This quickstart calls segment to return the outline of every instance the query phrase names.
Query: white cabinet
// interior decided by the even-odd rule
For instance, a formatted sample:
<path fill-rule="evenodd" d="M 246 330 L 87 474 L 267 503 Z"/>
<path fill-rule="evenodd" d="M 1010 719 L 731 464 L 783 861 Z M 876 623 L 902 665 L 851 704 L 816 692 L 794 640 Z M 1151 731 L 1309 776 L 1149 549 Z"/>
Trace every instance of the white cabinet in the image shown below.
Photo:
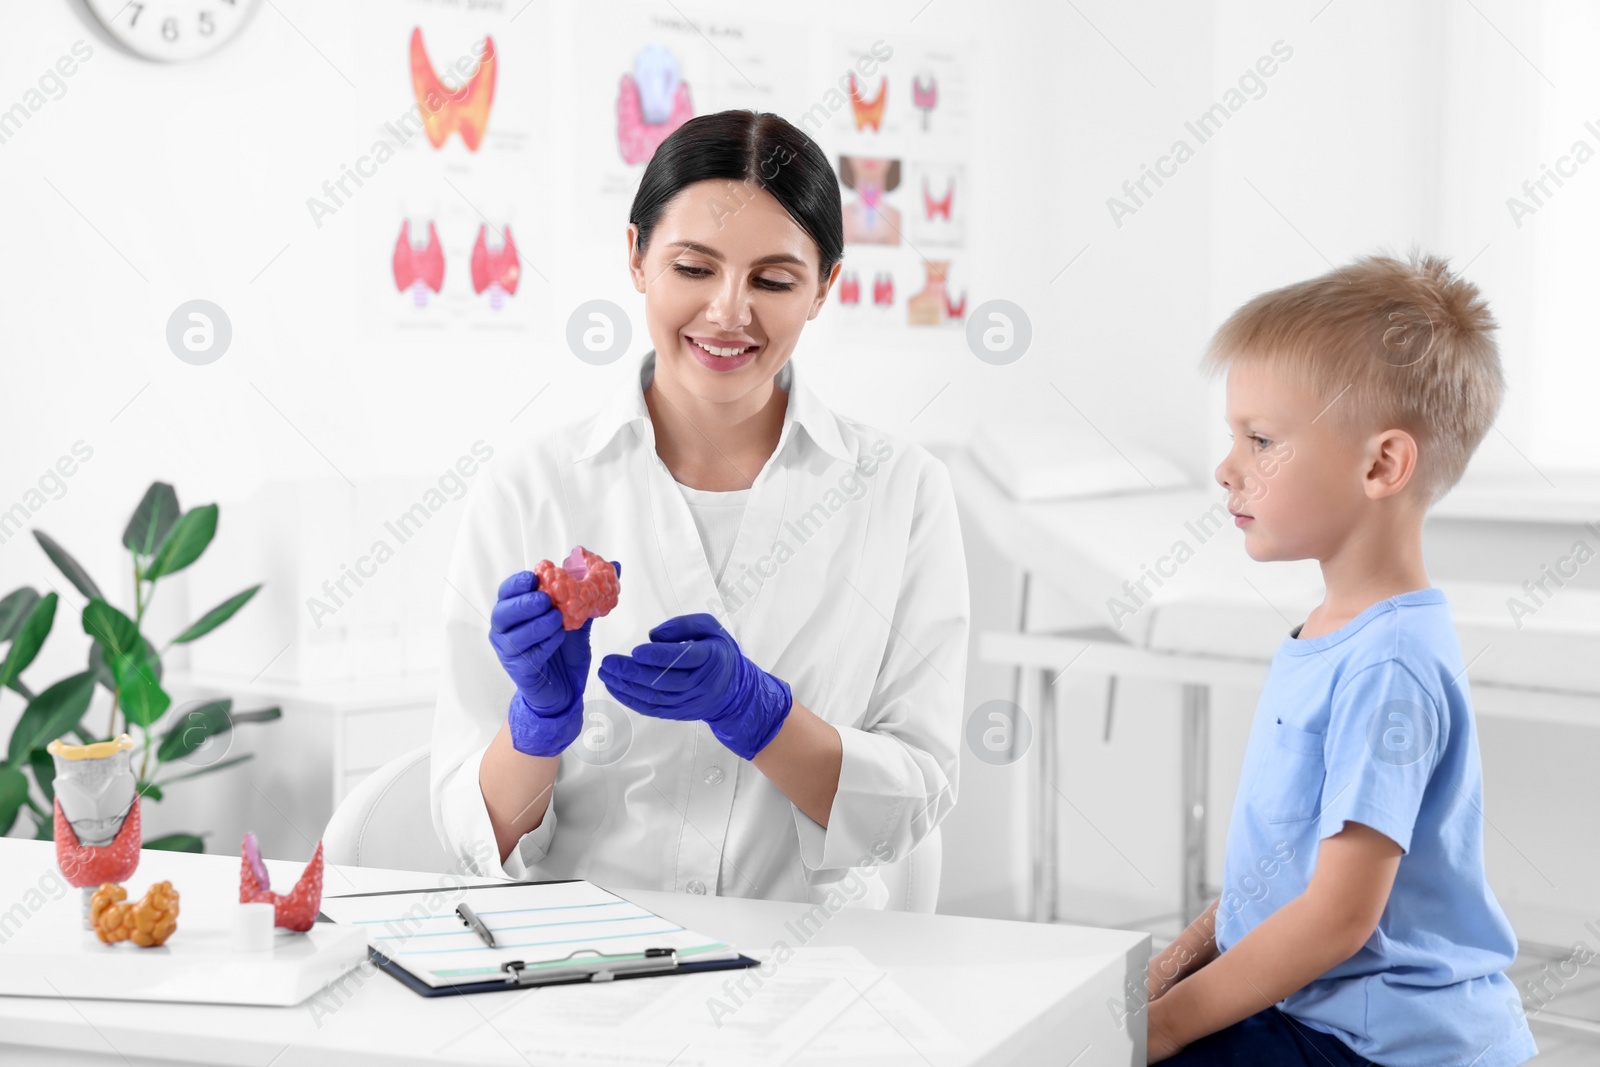
<path fill-rule="evenodd" d="M 179 830 L 212 831 L 205 848 L 210 853 L 236 853 L 245 830 L 254 831 L 266 856 L 308 860 L 336 805 L 367 775 L 391 758 L 430 740 L 437 684 L 437 674 L 310 684 L 239 680 L 213 675 L 173 672 L 166 681 L 175 703 L 229 695 L 240 712 L 275 705 L 283 708 L 281 720 L 240 725 L 227 742 L 226 756 L 254 753 L 254 760 L 169 787 L 165 801 L 148 809 L 146 837 Z"/>

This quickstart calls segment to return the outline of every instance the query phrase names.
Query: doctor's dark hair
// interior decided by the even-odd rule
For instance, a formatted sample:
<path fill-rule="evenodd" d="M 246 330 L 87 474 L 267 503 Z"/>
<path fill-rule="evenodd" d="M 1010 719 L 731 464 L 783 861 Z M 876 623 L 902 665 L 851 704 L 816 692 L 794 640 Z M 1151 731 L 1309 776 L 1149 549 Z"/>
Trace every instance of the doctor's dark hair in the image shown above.
<path fill-rule="evenodd" d="M 819 281 L 825 281 L 834 264 L 842 258 L 844 240 L 839 183 L 823 151 L 808 135 L 778 115 L 747 110 L 728 110 L 689 119 L 663 141 L 644 170 L 628 219 L 639 227 L 638 250 L 643 255 L 664 209 L 686 186 L 706 180 L 749 182 L 769 192 L 818 246 L 820 265 Z"/>

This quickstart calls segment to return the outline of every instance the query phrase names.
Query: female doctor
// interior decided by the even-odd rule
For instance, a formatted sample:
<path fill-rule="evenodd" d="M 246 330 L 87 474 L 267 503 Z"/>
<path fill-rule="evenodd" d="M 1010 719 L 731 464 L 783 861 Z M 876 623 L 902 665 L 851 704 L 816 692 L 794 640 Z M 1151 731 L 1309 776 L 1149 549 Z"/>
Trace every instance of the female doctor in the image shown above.
<path fill-rule="evenodd" d="M 969 623 L 968 579 L 948 470 L 922 447 L 835 413 L 807 386 L 792 357 L 805 323 L 816 317 L 839 273 L 843 241 L 839 184 L 817 144 L 776 115 L 730 110 L 689 120 L 663 142 L 644 171 L 628 221 L 629 272 L 643 299 L 652 349 L 600 411 L 531 434 L 484 471 L 469 498 L 449 569 L 444 660 L 431 755 L 431 813 L 444 846 L 476 874 L 520 878 L 582 877 L 607 886 L 817 902 L 839 887 L 859 906 L 885 906 L 884 882 L 855 870 L 905 858 L 954 806 Z M 560 559 L 577 544 L 619 563 L 620 601 L 610 614 L 568 632 L 529 568 L 541 558 Z"/>

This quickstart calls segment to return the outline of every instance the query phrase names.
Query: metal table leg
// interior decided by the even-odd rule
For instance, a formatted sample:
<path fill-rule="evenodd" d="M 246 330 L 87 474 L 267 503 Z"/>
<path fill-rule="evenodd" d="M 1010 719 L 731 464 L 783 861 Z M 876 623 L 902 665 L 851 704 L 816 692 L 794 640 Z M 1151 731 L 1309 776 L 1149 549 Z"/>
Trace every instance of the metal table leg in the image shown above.
<path fill-rule="evenodd" d="M 1057 780 L 1059 759 L 1057 741 L 1055 692 L 1046 669 L 1040 669 L 1036 672 L 1038 699 L 1033 743 L 1038 750 L 1036 794 L 1036 823 L 1033 921 L 1050 922 L 1056 921 L 1059 883 L 1057 800 L 1054 784 Z"/>
<path fill-rule="evenodd" d="M 1022 710 L 1037 677 L 1038 702 L 1034 714 L 1033 745 L 1038 752 L 1033 789 L 1034 822 L 1032 840 L 1033 865 L 1030 910 L 1032 921 L 1053 922 L 1057 918 L 1058 856 L 1055 783 L 1058 770 L 1054 714 L 1054 692 L 1047 669 L 1026 667 L 1019 663 L 1016 669 L 1014 703 Z M 1031 572 L 1022 570 L 1017 632 L 1027 632 L 1031 582 Z"/>
<path fill-rule="evenodd" d="M 1027 624 L 1030 588 L 1030 573 L 1024 570 L 1021 575 L 1018 619 L 1016 632 L 1022 634 L 1027 632 Z M 1013 702 L 1020 707 L 1024 699 L 1025 687 L 1024 669 L 1020 661 L 1015 669 Z"/>
<path fill-rule="evenodd" d="M 1181 766 L 1182 770 L 1181 801 L 1183 806 L 1182 821 L 1182 921 L 1186 925 L 1198 917 L 1208 905 L 1206 867 L 1209 748 L 1209 686 L 1187 683 L 1182 686 Z"/>

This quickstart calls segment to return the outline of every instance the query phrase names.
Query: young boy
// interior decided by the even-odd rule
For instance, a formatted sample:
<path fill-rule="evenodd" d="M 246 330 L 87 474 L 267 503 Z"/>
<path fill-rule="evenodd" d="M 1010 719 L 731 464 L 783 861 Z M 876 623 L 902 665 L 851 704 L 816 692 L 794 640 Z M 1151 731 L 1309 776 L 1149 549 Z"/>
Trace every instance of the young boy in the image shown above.
<path fill-rule="evenodd" d="M 1515 988 L 1502 972 L 1516 956 L 1514 933 L 1486 882 L 1482 851 L 1481 766 L 1465 670 L 1445 598 L 1425 574 L 1420 533 L 1427 508 L 1455 483 L 1494 419 L 1504 389 L 1491 314 L 1474 286 L 1450 274 L 1444 260 L 1412 254 L 1409 262 L 1370 256 L 1317 278 L 1258 296 L 1219 329 L 1204 360 L 1207 371 L 1225 370 L 1232 449 L 1216 470 L 1253 560 L 1318 559 L 1325 599 L 1278 647 L 1255 714 L 1229 830 L 1222 895 L 1149 966 L 1149 1062 L 1328 1067 L 1509 1067 L 1537 1054 Z"/>

